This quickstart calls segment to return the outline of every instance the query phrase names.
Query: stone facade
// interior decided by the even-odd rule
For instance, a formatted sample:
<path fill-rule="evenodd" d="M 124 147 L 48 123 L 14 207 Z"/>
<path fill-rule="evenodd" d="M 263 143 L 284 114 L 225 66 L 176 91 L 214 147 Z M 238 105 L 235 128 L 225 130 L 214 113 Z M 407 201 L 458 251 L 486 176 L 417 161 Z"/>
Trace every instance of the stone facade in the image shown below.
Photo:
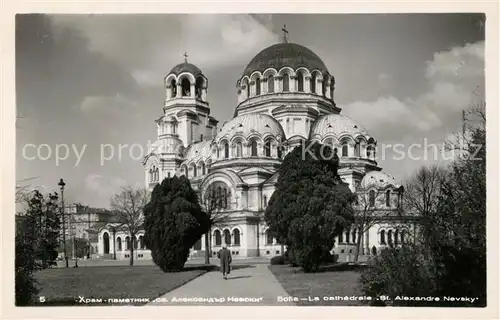
<path fill-rule="evenodd" d="M 382 172 L 375 159 L 375 149 L 377 142 L 361 125 L 343 114 L 334 101 L 335 80 L 319 57 L 306 48 L 296 44 L 286 43 L 265 48 L 250 62 L 237 82 L 237 103 L 233 118 L 218 129 L 218 121 L 211 116 L 207 96 L 208 80 L 199 68 L 187 62 L 175 66 L 165 78 L 165 101 L 161 117 L 156 120 L 157 138 L 143 161 L 146 187 L 151 189 L 163 179 L 177 175 L 185 175 L 190 179 L 193 187 L 202 195 L 212 186 L 218 184 L 227 204 L 223 207 L 228 219 L 211 229 L 210 238 L 213 256 L 225 242 L 236 257 L 270 257 L 282 254 L 283 248 L 268 232 L 263 216 L 277 180 L 277 172 L 285 154 L 308 138 L 337 148 L 340 159 L 339 175 L 350 187 L 352 191 L 368 195 L 371 190 L 377 190 L 376 206 L 388 216 L 387 223 L 376 224 L 362 236 L 362 253 L 367 255 L 382 248 L 395 240 L 401 242 L 402 226 L 405 222 L 386 212 L 396 212 L 399 195 L 402 189 L 391 176 Z M 349 260 L 354 248 L 351 231 L 346 231 L 333 249 L 343 260 Z M 111 252 L 112 234 L 108 226 L 99 232 L 100 243 L 106 235 L 110 245 L 99 244 L 100 252 Z M 205 248 L 204 240 L 193 246 L 192 256 L 203 255 Z M 125 258 L 127 253 L 123 246 L 116 258 Z M 140 250 L 141 258 L 151 257 L 146 250 Z M 123 233 L 114 233 L 122 241 L 127 235 Z"/>

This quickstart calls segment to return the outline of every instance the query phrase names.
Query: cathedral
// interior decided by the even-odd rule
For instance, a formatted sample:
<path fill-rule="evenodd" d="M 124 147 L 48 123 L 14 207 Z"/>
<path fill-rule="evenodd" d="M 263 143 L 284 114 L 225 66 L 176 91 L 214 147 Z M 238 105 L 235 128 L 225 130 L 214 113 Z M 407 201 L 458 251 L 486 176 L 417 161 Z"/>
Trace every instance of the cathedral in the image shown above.
<path fill-rule="evenodd" d="M 162 115 L 156 120 L 157 136 L 143 162 L 146 188 L 151 189 L 167 177 L 185 175 L 200 195 L 213 187 L 224 198 L 222 210 L 228 215 L 225 220 L 210 231 L 211 252 L 213 256 L 226 243 L 234 257 L 270 257 L 282 254 L 283 248 L 270 233 L 263 219 L 267 204 L 274 190 L 277 179 L 277 171 L 286 154 L 307 139 L 331 145 L 339 150 L 340 165 L 339 175 L 352 191 L 369 194 L 370 205 L 386 212 L 394 212 L 395 217 L 402 190 L 391 175 L 384 173 L 375 158 L 377 140 L 360 124 L 343 114 L 335 102 L 335 78 L 320 57 L 304 46 L 288 42 L 285 36 L 284 41 L 263 49 L 246 65 L 236 82 L 237 103 L 232 118 L 221 125 L 211 114 L 208 97 L 208 80 L 200 68 L 187 60 L 173 67 L 164 79 L 165 99 Z M 344 261 L 350 261 L 354 249 L 357 232 L 361 232 L 361 256 L 374 254 L 387 244 L 404 242 L 404 234 L 389 216 L 386 223 L 378 223 L 367 230 L 349 230 L 338 237 L 333 251 Z M 142 242 L 143 233 L 139 233 L 133 241 L 122 231 L 112 230 L 107 226 L 100 229 L 98 250 L 105 256 L 114 253 L 117 259 L 128 259 L 127 250 L 133 244 L 138 259 L 150 259 L 151 255 Z M 192 249 L 191 257 L 204 256 L 205 244 L 202 237 Z"/>

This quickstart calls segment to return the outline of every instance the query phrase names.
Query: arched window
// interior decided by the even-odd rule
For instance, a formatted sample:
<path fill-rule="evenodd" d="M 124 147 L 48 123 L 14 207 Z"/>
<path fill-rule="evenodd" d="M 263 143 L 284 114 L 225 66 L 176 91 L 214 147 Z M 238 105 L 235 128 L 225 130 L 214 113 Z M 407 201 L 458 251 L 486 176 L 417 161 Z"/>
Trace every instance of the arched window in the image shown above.
<path fill-rule="evenodd" d="M 226 245 L 230 245 L 231 243 L 231 235 L 229 230 L 227 229 L 225 230 L 224 231 L 224 240 Z"/>
<path fill-rule="evenodd" d="M 257 142 L 254 138 L 251 142 L 251 156 L 255 157 L 256 156 L 258 155 L 257 148 Z"/>
<path fill-rule="evenodd" d="M 406 232 L 407 231 L 403 230 L 401 232 L 400 238 L 401 236 L 401 243 L 404 244 L 405 242 L 405 238 Z"/>
<path fill-rule="evenodd" d="M 391 245 L 393 244 L 392 234 L 392 230 L 389 230 L 388 233 L 387 238 L 388 236 L 388 244 Z"/>
<path fill-rule="evenodd" d="M 273 234 L 270 229 L 267 229 L 265 235 L 266 233 L 266 244 L 270 245 L 273 244 Z"/>
<path fill-rule="evenodd" d="M 385 234 L 385 230 L 382 230 L 380 233 L 380 243 L 384 245 L 386 244 Z"/>
<path fill-rule="evenodd" d="M 234 245 L 240 245 L 240 231 L 238 229 L 234 229 L 233 233 L 234 237 Z"/>
<path fill-rule="evenodd" d="M 347 142 L 344 142 L 342 145 L 342 156 L 346 156 L 344 157 L 348 156 L 348 146 Z"/>
<path fill-rule="evenodd" d="M 271 141 L 270 139 L 266 141 L 265 144 L 264 149 L 265 147 L 265 156 L 267 157 L 271 157 Z"/>
<path fill-rule="evenodd" d="M 327 83 L 328 78 L 327 77 L 323 77 L 322 88 L 322 92 L 324 97 L 327 97 L 326 93 Z"/>
<path fill-rule="evenodd" d="M 202 245 L 201 240 L 201 238 L 197 240 L 193 247 L 193 249 L 197 251 L 201 250 Z"/>
<path fill-rule="evenodd" d="M 195 163 L 193 166 L 193 177 L 197 177 L 197 167 Z"/>
<path fill-rule="evenodd" d="M 144 239 L 143 235 L 140 235 L 138 238 L 139 243 L 138 244 L 139 249 L 145 249 Z"/>
<path fill-rule="evenodd" d="M 216 246 L 220 246 L 222 243 L 221 232 L 218 230 L 217 229 L 214 233 L 215 243 Z"/>
<path fill-rule="evenodd" d="M 397 229 L 394 234 L 394 242 L 396 246 L 398 245 L 399 241 L 399 232 Z"/>
<path fill-rule="evenodd" d="M 346 243 L 350 243 L 350 230 L 346 230 L 345 233 L 346 238 L 345 241 Z"/>
<path fill-rule="evenodd" d="M 310 81 L 310 85 L 311 93 L 317 94 L 316 89 L 316 83 L 317 77 L 316 73 L 314 73 L 311 78 Z"/>
<path fill-rule="evenodd" d="M 369 195 L 369 205 L 373 207 L 374 205 L 375 207 L 375 192 L 374 190 L 370 190 Z"/>
<path fill-rule="evenodd" d="M 206 168 L 205 163 L 201 162 L 203 163 L 201 163 L 202 175 L 205 175 L 206 173 Z"/>
<path fill-rule="evenodd" d="M 241 141 L 237 141 L 239 142 L 236 142 L 236 157 L 242 157 L 242 145 Z"/>
<path fill-rule="evenodd" d="M 153 170 L 154 169 L 150 168 L 149 173 L 149 178 L 150 182 L 153 182 L 154 180 L 153 174 Z"/>
<path fill-rule="evenodd" d="M 130 250 L 130 237 L 127 236 L 125 239 L 125 250 Z"/>
<path fill-rule="evenodd" d="M 220 209 L 223 205 L 222 192 L 222 188 L 219 186 L 217 189 L 217 195 L 216 199 L 218 200 L 218 204 L 217 204 Z"/>
<path fill-rule="evenodd" d="M 302 72 L 300 70 L 297 74 L 298 90 L 298 92 L 304 92 L 304 76 Z"/>
<path fill-rule="evenodd" d="M 186 177 L 187 179 L 189 175 L 188 174 L 188 167 L 186 166 L 184 166 L 184 173 Z"/>
<path fill-rule="evenodd" d="M 289 80 L 289 75 L 285 73 L 283 76 L 283 92 L 289 92 L 289 84 L 290 78 Z"/>
<path fill-rule="evenodd" d="M 386 192 L 385 198 L 386 206 L 389 207 L 391 206 L 390 202 L 390 198 L 391 192 L 392 191 L 388 190 Z"/>
<path fill-rule="evenodd" d="M 122 242 L 121 237 L 118 237 L 117 240 L 117 251 L 121 251 L 122 249 Z"/>
<path fill-rule="evenodd" d="M 356 141 L 354 150 L 355 156 L 356 157 L 360 157 L 360 141 Z"/>
<path fill-rule="evenodd" d="M 255 82 L 256 88 L 255 93 L 257 94 L 255 95 L 260 95 L 261 93 L 261 82 L 260 78 L 256 78 Z"/>
<path fill-rule="evenodd" d="M 250 98 L 250 86 L 248 80 L 245 80 L 245 85 L 247 98 Z"/>
<path fill-rule="evenodd" d="M 371 146 L 368 146 L 366 150 L 366 154 L 367 158 L 371 159 L 372 158 L 374 157 L 374 147 L 370 145 Z"/>
<path fill-rule="evenodd" d="M 203 78 L 199 77 L 196 79 L 195 90 L 195 95 L 197 99 L 201 99 L 202 98 L 202 94 Z"/>
<path fill-rule="evenodd" d="M 134 249 L 137 249 L 138 247 L 138 242 L 136 237 L 133 237 L 133 243 Z"/>
<path fill-rule="evenodd" d="M 228 206 L 228 192 L 226 188 L 224 188 L 223 191 L 223 208 L 227 208 Z"/>
<path fill-rule="evenodd" d="M 271 74 L 268 78 L 268 93 L 274 93 L 274 78 Z"/>
<path fill-rule="evenodd" d="M 171 97 L 174 98 L 176 97 L 177 93 L 177 84 L 175 80 L 176 79 L 172 79 L 170 85 L 171 83 Z"/>
<path fill-rule="evenodd" d="M 159 168 L 156 168 L 156 181 L 159 181 Z"/>
<path fill-rule="evenodd" d="M 109 235 L 106 231 L 103 235 L 104 254 L 109 254 L 110 250 L 110 246 Z"/>
<path fill-rule="evenodd" d="M 224 158 L 227 159 L 229 158 L 229 145 L 226 141 L 226 143 L 224 143 Z"/>
<path fill-rule="evenodd" d="M 181 83 L 182 91 L 182 95 L 183 97 L 190 96 L 191 94 L 191 85 L 190 81 L 186 78 L 184 78 Z"/>

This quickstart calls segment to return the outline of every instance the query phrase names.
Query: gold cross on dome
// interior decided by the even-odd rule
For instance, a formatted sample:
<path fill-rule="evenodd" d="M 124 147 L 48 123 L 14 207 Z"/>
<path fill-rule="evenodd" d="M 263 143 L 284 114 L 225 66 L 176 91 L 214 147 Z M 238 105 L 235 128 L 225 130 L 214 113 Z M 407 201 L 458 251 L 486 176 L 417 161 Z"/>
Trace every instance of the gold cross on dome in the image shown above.
<path fill-rule="evenodd" d="M 286 28 L 286 23 L 282 29 L 283 33 L 284 33 L 283 38 L 283 40 L 286 44 L 288 41 L 287 37 L 288 33 L 288 30 Z"/>
<path fill-rule="evenodd" d="M 188 54 L 185 52 L 183 56 L 184 56 L 185 61 L 187 64 L 187 60 Z"/>

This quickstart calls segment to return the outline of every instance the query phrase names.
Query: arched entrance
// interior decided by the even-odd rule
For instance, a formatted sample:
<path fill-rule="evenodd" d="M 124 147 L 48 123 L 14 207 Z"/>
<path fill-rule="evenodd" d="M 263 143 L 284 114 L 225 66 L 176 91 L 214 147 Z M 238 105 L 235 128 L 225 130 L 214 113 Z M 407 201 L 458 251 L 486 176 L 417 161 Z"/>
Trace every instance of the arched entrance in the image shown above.
<path fill-rule="evenodd" d="M 109 254 L 110 250 L 109 234 L 106 231 L 103 235 L 103 241 L 104 249 L 103 247 L 104 253 L 105 254 Z"/>

